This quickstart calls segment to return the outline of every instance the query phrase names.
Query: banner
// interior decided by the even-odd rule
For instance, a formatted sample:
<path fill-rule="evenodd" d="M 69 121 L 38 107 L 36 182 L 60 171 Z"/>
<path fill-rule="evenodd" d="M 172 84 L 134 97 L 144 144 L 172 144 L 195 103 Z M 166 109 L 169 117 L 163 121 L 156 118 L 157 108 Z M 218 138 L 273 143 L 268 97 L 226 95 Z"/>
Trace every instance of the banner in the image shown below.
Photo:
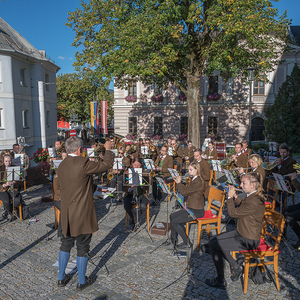
<path fill-rule="evenodd" d="M 90 102 L 91 118 L 91 134 L 94 135 L 97 133 L 97 120 L 98 102 Z M 99 124 L 99 119 L 98 122 Z"/>
<path fill-rule="evenodd" d="M 97 105 L 96 120 L 96 127 L 97 129 L 96 132 L 98 136 L 100 134 L 99 119 L 99 102 L 97 99 Z"/>
<path fill-rule="evenodd" d="M 106 134 L 108 133 L 107 124 L 107 101 L 101 101 L 101 130 L 102 134 Z"/>

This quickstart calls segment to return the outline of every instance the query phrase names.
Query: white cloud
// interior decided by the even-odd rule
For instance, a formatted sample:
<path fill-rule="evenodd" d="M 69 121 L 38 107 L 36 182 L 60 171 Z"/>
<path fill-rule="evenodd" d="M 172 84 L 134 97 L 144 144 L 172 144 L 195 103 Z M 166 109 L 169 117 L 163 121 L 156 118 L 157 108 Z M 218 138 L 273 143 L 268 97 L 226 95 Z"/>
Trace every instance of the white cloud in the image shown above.
<path fill-rule="evenodd" d="M 66 57 L 59 56 L 58 59 L 64 60 L 65 58 Z"/>
<path fill-rule="evenodd" d="M 73 60 L 73 58 L 69 58 L 69 60 Z"/>

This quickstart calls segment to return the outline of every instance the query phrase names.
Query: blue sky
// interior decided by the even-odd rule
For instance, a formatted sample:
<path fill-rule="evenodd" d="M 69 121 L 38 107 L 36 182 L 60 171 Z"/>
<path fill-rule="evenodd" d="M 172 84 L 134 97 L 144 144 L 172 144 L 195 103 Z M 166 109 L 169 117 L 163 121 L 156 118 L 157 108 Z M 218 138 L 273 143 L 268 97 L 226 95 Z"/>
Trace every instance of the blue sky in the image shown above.
<path fill-rule="evenodd" d="M 76 48 L 71 46 L 74 39 L 74 33 L 71 28 L 64 25 L 67 21 L 68 12 L 73 11 L 79 6 L 80 0 L 0 0 L 0 15 L 5 21 L 25 38 L 36 48 L 40 50 L 46 50 L 46 54 L 51 57 L 61 69 L 58 73 L 70 73 L 74 72 L 73 63 L 75 59 Z M 279 2 L 274 2 L 274 6 L 278 8 L 281 14 L 287 9 L 288 11 L 288 18 L 292 19 L 292 25 L 300 25 L 300 0 L 282 0 Z"/>

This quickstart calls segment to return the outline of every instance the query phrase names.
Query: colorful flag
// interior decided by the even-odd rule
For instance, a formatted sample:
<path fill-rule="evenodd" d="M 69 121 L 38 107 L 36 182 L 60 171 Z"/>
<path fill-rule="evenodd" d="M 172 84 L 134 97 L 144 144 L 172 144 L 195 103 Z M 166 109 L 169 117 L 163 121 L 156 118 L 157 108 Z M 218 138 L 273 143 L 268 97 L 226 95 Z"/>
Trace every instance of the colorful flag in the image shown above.
<path fill-rule="evenodd" d="M 108 133 L 107 124 L 107 101 L 101 101 L 101 131 L 103 134 L 107 134 Z"/>
<path fill-rule="evenodd" d="M 98 107 L 97 109 L 98 103 L 96 102 L 90 102 L 91 116 L 91 134 L 94 135 L 97 133 L 97 115 Z M 99 123 L 99 120 L 98 121 Z"/>

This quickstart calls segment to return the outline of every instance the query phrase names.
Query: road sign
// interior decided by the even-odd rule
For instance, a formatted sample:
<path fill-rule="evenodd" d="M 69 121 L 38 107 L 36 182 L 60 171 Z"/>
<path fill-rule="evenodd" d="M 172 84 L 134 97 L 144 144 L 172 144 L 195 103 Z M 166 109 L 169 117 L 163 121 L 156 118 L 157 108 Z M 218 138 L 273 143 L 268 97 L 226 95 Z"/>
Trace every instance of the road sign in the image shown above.
<path fill-rule="evenodd" d="M 75 131 L 74 129 L 70 131 L 70 136 L 76 136 L 76 129 Z"/>

